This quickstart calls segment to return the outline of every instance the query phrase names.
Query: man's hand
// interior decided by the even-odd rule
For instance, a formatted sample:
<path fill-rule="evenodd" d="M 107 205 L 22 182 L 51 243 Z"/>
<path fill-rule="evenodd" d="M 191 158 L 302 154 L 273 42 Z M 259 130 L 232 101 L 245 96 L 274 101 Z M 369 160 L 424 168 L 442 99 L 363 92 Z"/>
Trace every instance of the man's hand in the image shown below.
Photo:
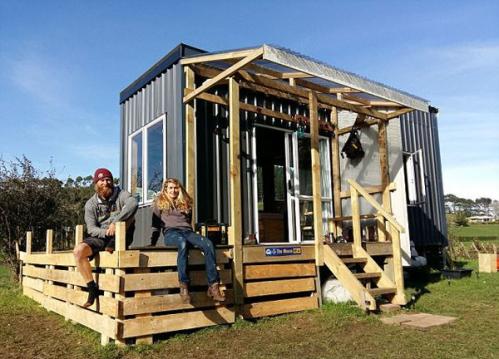
<path fill-rule="evenodd" d="M 106 236 L 110 236 L 111 237 L 115 235 L 115 224 L 113 223 L 107 228 L 106 232 Z"/>
<path fill-rule="evenodd" d="M 113 254 L 114 250 L 114 248 L 108 247 L 106 247 L 105 250 L 106 251 L 111 254 Z"/>

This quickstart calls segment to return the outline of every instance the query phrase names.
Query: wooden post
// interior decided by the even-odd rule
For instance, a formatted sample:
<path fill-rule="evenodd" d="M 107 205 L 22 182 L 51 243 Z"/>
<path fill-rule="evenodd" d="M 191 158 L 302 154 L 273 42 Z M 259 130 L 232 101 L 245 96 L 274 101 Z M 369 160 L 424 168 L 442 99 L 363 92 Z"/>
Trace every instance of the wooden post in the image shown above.
<path fill-rule="evenodd" d="M 387 138 L 387 121 L 379 121 L 378 126 L 378 143 L 380 163 L 381 185 L 383 189 L 382 200 L 382 206 L 387 212 L 391 213 L 391 205 L 389 185 L 390 181 L 389 172 Z M 388 228 L 389 224 L 384 220 L 383 216 L 377 215 L 378 235 L 378 240 L 382 242 L 386 241 L 386 236 L 388 233 Z"/>
<path fill-rule="evenodd" d="M 124 222 L 119 222 L 115 223 L 115 250 L 118 251 L 125 251 L 126 249 L 126 223 Z"/>
<path fill-rule="evenodd" d="M 355 258 L 358 249 L 361 249 L 362 245 L 361 238 L 361 230 L 360 213 L 360 209 L 359 196 L 358 191 L 354 187 L 350 186 L 351 200 L 352 221 L 353 237 L 353 243 L 352 250 Z"/>
<path fill-rule="evenodd" d="M 124 280 L 124 278 L 126 273 L 124 269 L 114 269 L 114 275 L 120 277 L 120 281 L 121 283 L 120 288 L 120 292 L 114 294 L 114 298 L 122 303 L 120 303 L 121 308 L 125 299 Z M 122 346 L 126 345 L 126 340 L 122 337 L 123 335 L 122 330 L 118 330 L 118 332 L 116 336 L 115 343 L 118 346 Z M 124 317 L 120 313 L 120 317 L 115 319 L 119 324 L 118 328 L 123 328 L 123 323 Z"/>
<path fill-rule="evenodd" d="M 235 309 L 239 312 L 244 301 L 243 294 L 244 283 L 243 270 L 242 226 L 241 210 L 240 163 L 240 130 L 239 85 L 234 78 L 229 78 L 229 130 L 230 146 L 229 150 L 230 162 L 230 217 L 231 225 L 229 228 L 229 244 L 233 246 L 234 286 L 234 297 L 235 303 L 239 308 Z"/>
<path fill-rule="evenodd" d="M 145 336 L 137 337 L 135 343 L 138 344 L 153 344 L 153 336 L 151 335 L 147 335 Z M 152 293 L 149 289 L 144 291 L 135 291 L 134 296 L 135 297 L 137 298 L 150 297 Z M 150 268 L 135 268 L 134 273 L 148 273 L 150 272 Z M 134 316 L 137 318 L 146 317 L 152 317 L 152 314 L 139 314 Z"/>
<path fill-rule="evenodd" d="M 393 226 L 391 226 L 392 247 L 393 253 L 393 262 L 394 280 L 396 287 L 397 291 L 392 301 L 393 304 L 405 305 L 406 301 L 404 291 L 404 283 L 402 262 L 400 240 L 400 234 L 398 230 Z"/>
<path fill-rule="evenodd" d="M 340 158 L 339 140 L 338 129 L 338 112 L 336 107 L 333 107 L 331 111 L 331 121 L 334 128 L 334 135 L 332 138 L 332 144 L 331 148 L 332 152 L 332 181 L 334 208 L 334 217 L 342 217 L 341 190 L 341 181 Z M 342 222 L 335 222 L 334 231 L 335 229 L 334 236 L 336 237 L 342 234 Z"/>
<path fill-rule="evenodd" d="M 75 231 L 75 246 L 82 242 L 83 240 L 83 234 L 84 226 L 82 225 L 77 225 Z"/>
<path fill-rule="evenodd" d="M 185 186 L 188 193 L 194 198 L 196 198 L 196 128 L 195 113 L 194 100 L 185 104 L 185 122 L 186 130 L 185 128 L 186 148 L 185 155 L 186 173 Z M 185 80 L 185 85 L 187 89 L 195 89 L 195 75 L 193 70 L 189 66 L 184 66 Z M 192 214 L 193 214 L 192 218 L 193 224 L 196 220 L 196 214 L 195 203 L 193 203 Z"/>
<path fill-rule="evenodd" d="M 32 253 L 32 233 L 33 232 L 29 231 L 27 232 L 26 233 L 26 254 L 28 255 Z"/>
<path fill-rule="evenodd" d="M 46 232 L 46 254 L 52 254 L 53 252 L 53 234 L 54 234 L 52 229 L 48 229 Z M 49 269 L 53 269 L 56 267 L 53 265 L 46 265 L 46 268 Z M 49 284 L 49 285 L 53 285 L 53 281 L 49 280 L 45 282 Z"/>
<path fill-rule="evenodd" d="M 110 340 L 110 338 L 106 335 L 101 333 L 101 345 L 105 345 L 109 344 Z M 106 268 L 105 271 L 106 274 L 108 274 L 112 275 L 114 272 L 115 271 L 111 268 Z M 112 292 L 108 291 L 104 291 L 104 297 L 112 297 Z M 108 318 L 110 317 L 104 314 L 102 315 L 106 318 Z"/>
<path fill-rule="evenodd" d="M 311 146 L 312 185 L 313 201 L 314 242 L 315 240 L 315 254 L 316 266 L 322 266 L 324 262 L 323 257 L 323 242 L 322 213 L 321 188 L 320 165 L 319 142 L 319 133 L 317 97 L 316 93 L 313 91 L 309 91 L 309 106 L 310 124 Z"/>

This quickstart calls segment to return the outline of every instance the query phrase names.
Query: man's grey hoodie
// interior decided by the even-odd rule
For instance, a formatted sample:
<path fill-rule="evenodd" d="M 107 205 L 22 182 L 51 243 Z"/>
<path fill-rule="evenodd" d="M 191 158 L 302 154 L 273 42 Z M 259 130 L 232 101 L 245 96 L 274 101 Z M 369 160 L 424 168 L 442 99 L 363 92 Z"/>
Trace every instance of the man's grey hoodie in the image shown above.
<path fill-rule="evenodd" d="M 102 200 L 96 193 L 85 203 L 85 220 L 88 234 L 93 237 L 102 238 L 102 239 L 106 238 L 106 231 L 110 224 L 122 221 L 126 221 L 129 225 L 133 220 L 138 207 L 137 200 L 127 191 L 121 189 L 115 185 L 112 196 L 107 200 Z"/>

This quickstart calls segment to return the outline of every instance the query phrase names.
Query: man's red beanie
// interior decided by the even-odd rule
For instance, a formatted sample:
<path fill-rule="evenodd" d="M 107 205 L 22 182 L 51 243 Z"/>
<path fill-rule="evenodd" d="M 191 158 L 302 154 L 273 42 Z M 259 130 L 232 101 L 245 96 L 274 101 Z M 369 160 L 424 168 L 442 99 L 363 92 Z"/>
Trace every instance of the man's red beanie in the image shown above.
<path fill-rule="evenodd" d="M 99 168 L 95 171 L 93 179 L 94 184 L 95 182 L 96 184 L 98 180 L 106 178 L 110 178 L 112 181 L 113 179 L 112 173 L 107 169 L 105 168 Z"/>

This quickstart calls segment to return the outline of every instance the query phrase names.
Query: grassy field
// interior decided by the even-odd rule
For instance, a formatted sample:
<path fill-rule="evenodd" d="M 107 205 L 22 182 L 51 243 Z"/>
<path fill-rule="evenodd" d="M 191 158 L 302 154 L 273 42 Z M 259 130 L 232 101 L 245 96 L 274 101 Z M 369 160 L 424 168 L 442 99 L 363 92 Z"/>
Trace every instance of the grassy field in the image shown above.
<path fill-rule="evenodd" d="M 352 305 L 326 305 L 317 310 L 259 320 L 255 322 L 239 321 L 232 326 L 220 326 L 168 337 L 153 345 L 123 348 L 110 345 L 101 348 L 99 335 L 85 328 L 65 322 L 62 317 L 44 310 L 34 302 L 24 296 L 4 266 L 0 268 L 0 357 L 5 358 L 99 358 L 206 358 L 330 358 L 334 357 L 353 358 L 361 357 L 374 358 L 499 358 L 499 303 L 499 273 L 474 275 L 470 278 L 452 281 L 426 277 L 406 283 L 408 299 L 413 296 L 417 299 L 407 312 L 424 312 L 454 316 L 459 319 L 449 325 L 432 328 L 426 331 L 382 324 L 379 315 L 366 315 Z M 470 268 L 476 268 L 476 262 L 468 262 Z"/>
<path fill-rule="evenodd" d="M 457 237 L 469 237 L 470 239 L 474 237 L 478 238 L 481 237 L 495 237 L 499 240 L 499 224 L 471 224 L 466 227 L 457 227 L 455 226 L 449 227 L 449 233 L 451 233 Z"/>

